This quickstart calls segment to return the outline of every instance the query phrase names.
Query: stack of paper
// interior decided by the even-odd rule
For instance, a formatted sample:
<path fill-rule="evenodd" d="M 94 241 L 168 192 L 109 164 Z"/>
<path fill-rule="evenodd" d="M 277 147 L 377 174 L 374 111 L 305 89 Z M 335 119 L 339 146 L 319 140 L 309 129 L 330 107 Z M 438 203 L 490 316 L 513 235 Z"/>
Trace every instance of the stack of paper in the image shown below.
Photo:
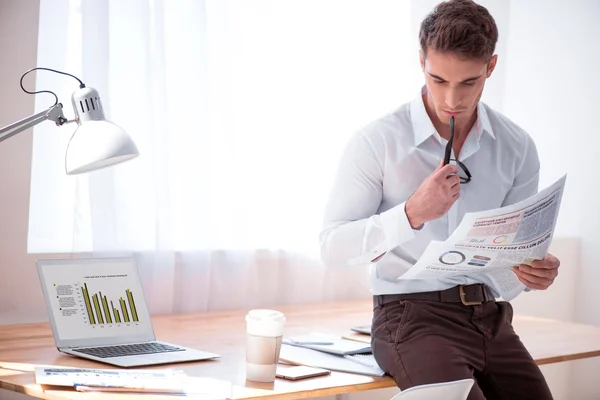
<path fill-rule="evenodd" d="M 381 376 L 385 374 L 377 364 L 373 356 L 370 344 L 346 339 L 339 336 L 316 333 L 312 333 L 307 335 L 284 338 L 281 350 L 280 360 L 292 364 L 323 368 L 330 370 L 376 376 Z"/>
<path fill-rule="evenodd" d="M 385 373 L 377 364 L 372 354 L 342 356 L 302 347 L 283 344 L 281 350 L 280 357 L 280 361 L 287 362 L 291 364 L 322 368 L 334 371 L 346 372 L 374 376 L 383 376 Z"/>
<path fill-rule="evenodd" d="M 295 346 L 303 347 L 328 353 L 339 355 L 348 355 L 366 353 L 372 352 L 370 344 L 367 344 L 345 339 L 339 336 L 316 333 L 312 333 L 307 335 L 291 337 L 283 340 L 283 343 Z"/>
<path fill-rule="evenodd" d="M 187 376 L 183 371 L 166 369 L 160 370 L 131 370 L 109 369 L 83 369 L 56 367 L 41 367 L 35 366 L 35 373 L 36 383 L 41 385 L 70 387 L 80 391 L 157 393 L 170 394 L 194 394 L 195 398 L 206 400 L 226 399 L 232 396 L 232 383 L 210 378 L 196 378 Z"/>

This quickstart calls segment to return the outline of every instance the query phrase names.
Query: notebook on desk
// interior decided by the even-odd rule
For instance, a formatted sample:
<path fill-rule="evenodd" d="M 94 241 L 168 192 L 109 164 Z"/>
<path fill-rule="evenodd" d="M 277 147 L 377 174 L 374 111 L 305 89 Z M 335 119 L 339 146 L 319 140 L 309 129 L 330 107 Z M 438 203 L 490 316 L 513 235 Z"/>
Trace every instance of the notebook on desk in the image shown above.
<path fill-rule="evenodd" d="M 156 340 L 135 262 L 132 258 L 90 258 L 86 259 L 38 260 L 37 266 L 56 346 L 62 352 L 72 355 L 122 367 L 128 367 L 210 359 L 220 357 L 219 355 Z"/>

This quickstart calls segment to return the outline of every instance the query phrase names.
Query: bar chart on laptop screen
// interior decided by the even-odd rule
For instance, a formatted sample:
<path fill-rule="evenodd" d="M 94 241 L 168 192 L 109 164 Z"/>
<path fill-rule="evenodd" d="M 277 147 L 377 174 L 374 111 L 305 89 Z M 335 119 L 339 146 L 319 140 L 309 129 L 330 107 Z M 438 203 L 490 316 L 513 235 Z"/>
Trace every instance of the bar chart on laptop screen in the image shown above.
<path fill-rule="evenodd" d="M 49 296 L 57 328 L 66 335 L 90 335 L 94 336 L 108 334 L 112 332 L 135 329 L 149 323 L 149 316 L 146 308 L 140 283 L 136 273 L 124 265 L 109 265 L 103 266 L 73 268 L 60 266 L 52 266 L 52 273 L 45 274 L 46 286 Z"/>
<path fill-rule="evenodd" d="M 93 325 L 98 324 L 102 324 L 139 322 L 139 317 L 136 310 L 134 295 L 129 289 L 126 289 L 124 296 L 120 296 L 118 300 L 109 299 L 106 295 L 103 295 L 101 290 L 91 296 L 86 281 L 83 286 L 76 284 L 73 286 L 79 286 L 83 298 L 83 302 L 79 301 L 79 304 L 85 306 L 85 310 L 89 323 Z"/>

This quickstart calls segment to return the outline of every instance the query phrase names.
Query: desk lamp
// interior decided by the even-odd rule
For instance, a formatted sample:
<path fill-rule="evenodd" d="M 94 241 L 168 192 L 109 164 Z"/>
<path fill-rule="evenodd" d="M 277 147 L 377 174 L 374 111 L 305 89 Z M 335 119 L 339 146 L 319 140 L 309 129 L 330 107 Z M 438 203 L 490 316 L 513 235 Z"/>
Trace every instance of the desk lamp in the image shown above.
<path fill-rule="evenodd" d="M 29 94 L 46 93 L 52 94 L 55 99 L 55 104 L 48 109 L 16 122 L 0 129 L 0 142 L 5 140 L 45 120 L 53 121 L 58 127 L 67 123 L 76 122 L 78 126 L 70 139 L 65 156 L 65 166 L 66 174 L 73 175 L 88 172 L 120 163 L 136 157 L 140 154 L 135 144 L 126 132 L 118 126 L 106 120 L 98 92 L 92 88 L 87 87 L 79 78 L 67 73 L 47 68 L 32 68 L 23 74 L 20 81 L 21 89 Z M 75 116 L 74 120 L 68 120 L 63 116 L 62 106 L 54 92 L 46 90 L 31 92 L 23 88 L 23 80 L 26 75 L 35 70 L 46 70 L 73 77 L 79 82 L 79 89 L 72 94 L 71 99 Z"/>

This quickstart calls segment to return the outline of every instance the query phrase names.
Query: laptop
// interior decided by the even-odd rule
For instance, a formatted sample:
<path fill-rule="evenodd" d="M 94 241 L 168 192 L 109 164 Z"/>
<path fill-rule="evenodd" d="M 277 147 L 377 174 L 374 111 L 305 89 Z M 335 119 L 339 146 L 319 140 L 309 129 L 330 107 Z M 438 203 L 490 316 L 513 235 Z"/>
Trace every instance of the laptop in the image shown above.
<path fill-rule="evenodd" d="M 156 340 L 135 262 L 133 258 L 85 258 L 74 259 L 38 260 L 37 265 L 45 300 L 56 345 L 59 351 L 75 356 L 121 367 L 131 367 L 212 359 L 220 357 L 219 355 Z"/>

